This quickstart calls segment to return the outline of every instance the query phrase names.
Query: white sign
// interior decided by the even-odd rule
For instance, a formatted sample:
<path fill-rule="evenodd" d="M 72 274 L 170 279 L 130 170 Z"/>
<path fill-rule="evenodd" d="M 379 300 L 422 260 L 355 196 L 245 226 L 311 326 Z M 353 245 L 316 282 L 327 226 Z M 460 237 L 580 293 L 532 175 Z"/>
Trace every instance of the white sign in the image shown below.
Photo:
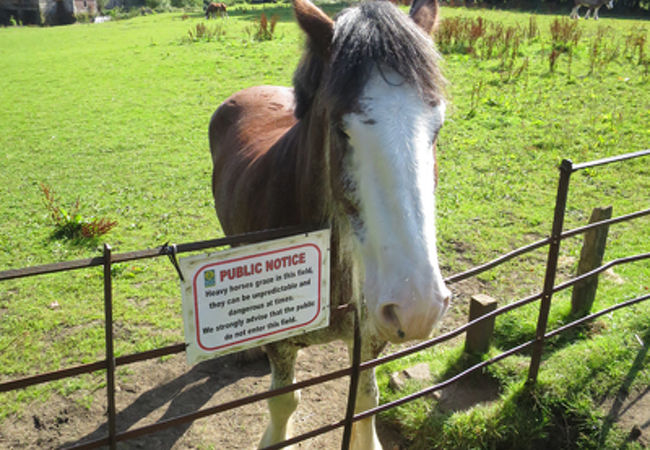
<path fill-rule="evenodd" d="M 242 350 L 329 326 L 329 251 L 330 233 L 328 229 L 218 252 L 181 258 L 179 264 L 185 280 L 181 282 L 185 336 L 188 345 L 186 353 L 189 364 L 218 355 Z"/>

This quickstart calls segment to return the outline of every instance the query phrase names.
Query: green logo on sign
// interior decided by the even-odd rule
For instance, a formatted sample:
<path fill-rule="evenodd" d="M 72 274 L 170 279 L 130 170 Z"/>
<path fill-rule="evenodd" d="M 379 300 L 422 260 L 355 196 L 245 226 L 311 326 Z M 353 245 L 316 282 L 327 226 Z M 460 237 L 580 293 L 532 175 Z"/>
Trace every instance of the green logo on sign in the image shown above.
<path fill-rule="evenodd" d="M 206 288 L 210 287 L 214 287 L 216 283 L 215 271 L 213 270 L 208 270 L 204 272 L 204 287 Z"/>

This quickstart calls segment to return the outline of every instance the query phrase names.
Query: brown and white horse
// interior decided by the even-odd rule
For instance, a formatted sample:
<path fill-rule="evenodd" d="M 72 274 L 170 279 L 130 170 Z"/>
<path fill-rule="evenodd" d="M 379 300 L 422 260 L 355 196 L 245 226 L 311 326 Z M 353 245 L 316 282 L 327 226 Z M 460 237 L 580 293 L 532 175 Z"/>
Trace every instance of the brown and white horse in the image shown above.
<path fill-rule="evenodd" d="M 604 4 L 609 9 L 613 9 L 613 0 L 575 0 L 575 5 L 571 12 L 570 17 L 574 19 L 579 19 L 579 9 L 582 5 L 588 8 L 588 10 L 585 14 L 584 18 L 588 19 L 591 12 L 594 20 L 598 20 L 598 11 Z"/>
<path fill-rule="evenodd" d="M 217 13 L 221 17 L 228 16 L 227 10 L 227 6 L 223 3 L 219 2 L 211 2 L 206 9 L 206 19 L 209 19 L 210 17 L 214 18 Z"/>
<path fill-rule="evenodd" d="M 265 346 L 272 370 L 271 388 L 278 388 L 294 382 L 294 365 L 299 348 L 342 338 L 350 347 L 353 336 L 353 315 L 336 310 L 338 305 L 354 303 L 360 314 L 363 360 L 376 357 L 387 343 L 427 338 L 449 305 L 451 294 L 443 282 L 437 257 L 434 194 L 436 180 L 435 143 L 445 115 L 444 80 L 438 66 L 439 57 L 430 37 L 439 10 L 436 0 L 415 0 L 408 16 L 389 2 L 376 1 L 343 10 L 334 21 L 308 0 L 294 0 L 295 17 L 307 36 L 307 46 L 293 78 L 294 87 L 259 86 L 242 90 L 224 101 L 211 118 L 209 134 L 213 168 L 212 188 L 218 216 L 226 235 L 300 224 L 317 224 L 331 227 L 331 320 L 328 328 Z M 286 439 L 299 398 L 298 391 L 269 399 L 270 422 L 261 440 L 262 447 Z M 353 425 L 352 448 L 365 450 L 381 448 L 372 417 Z M 362 412 L 377 405 L 378 394 L 374 371 L 362 371 L 355 409 Z"/>

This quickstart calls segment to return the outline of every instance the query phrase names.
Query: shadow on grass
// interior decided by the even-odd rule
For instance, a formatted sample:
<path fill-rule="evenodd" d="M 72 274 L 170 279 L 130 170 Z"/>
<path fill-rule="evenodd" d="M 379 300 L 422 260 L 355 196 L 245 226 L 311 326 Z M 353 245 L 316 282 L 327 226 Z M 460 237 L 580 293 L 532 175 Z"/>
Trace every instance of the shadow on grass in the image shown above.
<path fill-rule="evenodd" d="M 646 389 L 637 395 L 635 399 L 629 400 L 630 390 L 634 380 L 638 377 L 640 371 L 644 370 L 644 363 L 648 355 L 648 351 L 650 340 L 650 330 L 648 330 L 641 339 L 644 343 L 643 347 L 639 350 L 632 364 L 621 385 L 615 395 L 614 400 L 608 412 L 600 432 L 599 446 L 603 446 L 613 426 L 620 417 L 624 413 L 650 391 L 650 387 L 646 387 Z M 650 427 L 650 420 L 643 424 L 637 424 L 644 432 Z M 631 435 L 630 438 L 635 439 Z M 627 405 L 625 406 L 627 400 Z"/>
<path fill-rule="evenodd" d="M 602 448 L 593 446 L 593 441 L 589 439 L 589 434 L 593 432 L 593 419 L 590 410 L 575 408 L 563 399 L 559 399 L 548 394 L 543 386 L 530 386 L 522 383 L 492 408 L 477 408 L 457 417 L 454 411 L 445 411 L 440 408 L 433 408 L 427 417 L 419 426 L 413 439 L 408 448 L 414 450 L 489 448 L 494 449 L 542 450 L 553 449 Z"/>

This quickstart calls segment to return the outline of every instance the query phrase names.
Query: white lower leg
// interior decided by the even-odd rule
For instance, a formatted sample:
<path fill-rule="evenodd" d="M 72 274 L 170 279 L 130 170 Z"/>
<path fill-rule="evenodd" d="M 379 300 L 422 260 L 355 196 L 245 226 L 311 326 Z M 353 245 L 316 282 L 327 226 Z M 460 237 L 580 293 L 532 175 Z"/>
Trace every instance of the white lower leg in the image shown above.
<path fill-rule="evenodd" d="M 260 443 L 260 448 L 279 442 L 283 441 L 290 437 L 291 429 L 291 416 L 297 407 L 300 397 L 299 392 L 295 391 L 290 393 L 274 397 L 268 400 L 268 406 L 270 414 L 270 421 Z"/>
<path fill-rule="evenodd" d="M 289 437 L 291 430 L 291 417 L 297 407 L 300 397 L 299 391 L 294 391 L 286 394 L 278 395 L 267 400 L 270 416 L 270 421 L 262 438 L 260 444 L 260 448 L 274 444 L 285 440 Z M 297 350 L 290 346 L 279 343 L 267 346 L 266 351 L 271 364 L 272 374 L 271 389 L 275 389 L 292 384 L 295 380 L 294 376 L 294 372 Z"/>
<path fill-rule="evenodd" d="M 354 450 L 381 450 L 382 448 L 376 432 L 375 421 L 375 416 L 356 422 L 353 424 L 350 448 Z M 355 413 L 362 412 L 375 407 L 378 405 L 378 391 L 375 378 L 374 369 L 365 371 L 360 374 L 359 384 L 355 408 Z"/>

